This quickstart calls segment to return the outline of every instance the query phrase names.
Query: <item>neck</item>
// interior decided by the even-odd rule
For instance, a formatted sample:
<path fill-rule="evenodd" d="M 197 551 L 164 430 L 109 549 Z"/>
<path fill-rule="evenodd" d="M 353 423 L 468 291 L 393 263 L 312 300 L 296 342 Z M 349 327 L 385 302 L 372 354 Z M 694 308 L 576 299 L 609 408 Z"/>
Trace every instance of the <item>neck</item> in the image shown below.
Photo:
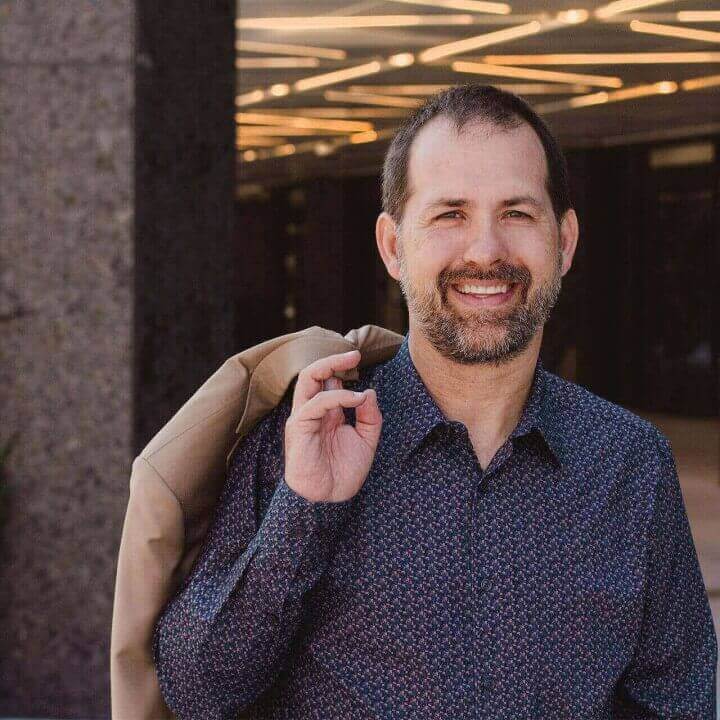
<path fill-rule="evenodd" d="M 466 365 L 455 362 L 441 355 L 427 340 L 411 320 L 408 336 L 408 343 L 411 359 L 429 392 L 443 413 L 449 420 L 461 422 L 466 425 L 471 436 L 482 437 L 489 443 L 502 442 L 508 437 L 519 421 L 530 391 L 543 334 L 542 327 L 523 352 L 499 366 L 485 363 Z"/>

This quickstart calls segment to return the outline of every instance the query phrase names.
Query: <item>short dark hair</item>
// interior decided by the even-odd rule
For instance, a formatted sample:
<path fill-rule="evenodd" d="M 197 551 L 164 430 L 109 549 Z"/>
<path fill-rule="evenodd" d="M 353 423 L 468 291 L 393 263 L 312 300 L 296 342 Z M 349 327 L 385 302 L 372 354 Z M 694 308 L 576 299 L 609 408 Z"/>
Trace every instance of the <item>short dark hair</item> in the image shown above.
<path fill-rule="evenodd" d="M 493 86 L 475 83 L 470 83 L 451 87 L 428 98 L 425 103 L 404 120 L 394 137 L 385 155 L 382 180 L 382 197 L 383 209 L 400 225 L 409 195 L 408 180 L 409 160 L 411 145 L 417 134 L 429 121 L 438 116 L 447 116 L 454 122 L 458 133 L 470 121 L 488 122 L 501 129 L 511 129 L 519 126 L 523 121 L 529 124 L 538 136 L 544 148 L 548 171 L 546 185 L 558 223 L 563 215 L 572 205 L 570 194 L 567 164 L 559 145 L 544 122 L 525 101 L 516 95 Z"/>

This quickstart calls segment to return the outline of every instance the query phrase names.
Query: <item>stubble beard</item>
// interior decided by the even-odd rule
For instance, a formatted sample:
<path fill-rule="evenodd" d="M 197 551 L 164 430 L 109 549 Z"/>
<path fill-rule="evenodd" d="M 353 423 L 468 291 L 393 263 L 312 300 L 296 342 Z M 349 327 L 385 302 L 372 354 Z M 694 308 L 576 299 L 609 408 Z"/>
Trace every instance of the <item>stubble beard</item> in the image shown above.
<path fill-rule="evenodd" d="M 559 245 L 552 277 L 528 296 L 528 289 L 531 283 L 529 271 L 506 264 L 500 266 L 490 274 L 441 274 L 436 288 L 415 288 L 409 280 L 401 239 L 398 243 L 398 258 L 400 269 L 400 287 L 410 314 L 427 340 L 442 356 L 462 364 L 492 364 L 500 366 L 523 352 L 539 329 L 548 319 L 559 297 L 562 283 L 562 255 Z M 519 282 L 520 299 L 514 301 L 511 311 L 472 309 L 462 315 L 448 300 L 448 291 L 452 282 L 460 277 L 465 278 Z"/>

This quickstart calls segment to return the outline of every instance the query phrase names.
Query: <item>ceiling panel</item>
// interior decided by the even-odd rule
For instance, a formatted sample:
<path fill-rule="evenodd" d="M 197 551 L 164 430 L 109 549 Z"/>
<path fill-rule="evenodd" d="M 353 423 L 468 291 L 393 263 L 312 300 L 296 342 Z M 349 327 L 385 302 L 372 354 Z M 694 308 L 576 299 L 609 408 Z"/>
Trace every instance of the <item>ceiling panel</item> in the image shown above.
<path fill-rule="evenodd" d="M 509 13 L 491 14 L 439 6 L 395 0 L 369 0 L 351 3 L 336 0 L 239 0 L 237 7 L 237 41 L 337 49 L 345 52 L 345 59 L 316 58 L 316 67 L 247 68 L 248 61 L 286 64 L 292 50 L 274 47 L 260 50 L 238 45 L 237 58 L 245 63 L 237 70 L 238 158 L 242 183 L 275 183 L 321 175 L 379 171 L 390 135 L 410 109 L 386 108 L 387 117 L 379 117 L 383 101 L 369 97 L 350 102 L 367 85 L 375 95 L 386 85 L 447 85 L 478 82 L 514 89 L 541 113 L 565 147 L 610 144 L 656 136 L 685 135 L 720 127 L 720 82 L 705 89 L 691 91 L 681 84 L 692 78 L 720 76 L 720 0 L 661 2 L 599 18 L 595 13 L 604 4 L 576 1 L 569 8 L 588 11 L 580 23 L 559 22 L 557 14 L 569 9 L 567 5 L 524 0 L 508 3 Z M 492 75 L 461 72 L 452 64 L 458 61 L 510 66 L 512 74 L 559 72 L 618 78 L 621 91 L 663 81 L 666 93 L 614 101 L 612 88 L 560 81 L 559 76 L 545 79 L 506 77 L 498 66 Z M 298 27 L 308 16 L 332 19 L 389 16 L 422 16 L 445 23 L 448 16 L 461 17 L 463 24 L 396 27 L 302 29 Z M 429 48 L 526 25 L 532 21 L 541 22 L 539 33 L 500 40 L 431 61 L 423 60 L 421 53 Z M 307 125 L 309 117 L 334 111 L 368 123 L 378 137 L 304 126 L 293 135 L 291 124 Z M 536 62 L 537 58 L 507 58 L 511 56 L 587 54 L 622 54 L 658 53 L 665 62 L 641 63 L 614 57 L 583 65 L 552 57 L 553 64 Z M 303 91 L 294 85 L 298 81 L 373 62 L 380 62 L 380 72 Z M 631 30 L 632 19 L 655 26 L 710 31 L 701 39 L 672 37 Z M 395 105 L 419 104 L 427 93 L 406 90 L 383 102 Z M 678 11 L 714 11 L 718 17 L 702 22 L 681 22 Z M 261 20 L 277 22 L 281 18 L 296 18 L 289 29 L 248 27 Z M 567 108 L 568 99 L 581 104 L 602 91 L 610 93 L 605 103 Z M 409 54 L 414 62 L 405 68 L 387 64 L 397 54 Z M 258 113 L 300 117 L 285 121 L 250 118 Z M 681 62 L 667 62 L 673 53 L 686 53 Z M 261 127 L 272 127 L 263 140 Z"/>

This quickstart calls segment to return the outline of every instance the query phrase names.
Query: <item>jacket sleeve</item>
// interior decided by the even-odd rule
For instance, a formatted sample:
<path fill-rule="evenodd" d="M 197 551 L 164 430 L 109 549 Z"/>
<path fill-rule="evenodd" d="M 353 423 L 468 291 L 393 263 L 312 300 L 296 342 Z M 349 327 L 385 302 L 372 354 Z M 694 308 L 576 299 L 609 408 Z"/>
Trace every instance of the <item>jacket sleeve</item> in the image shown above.
<path fill-rule="evenodd" d="M 649 540 L 644 615 L 635 656 L 619 682 L 619 697 L 624 700 L 629 714 L 617 714 L 618 718 L 631 717 L 638 720 L 652 719 L 714 720 L 716 716 L 716 680 L 718 648 L 707 592 L 704 584 L 680 486 L 673 454 L 667 439 L 659 434 L 656 471 L 659 477 Z"/>
<path fill-rule="evenodd" d="M 285 658 L 299 622 L 304 594 L 315 584 L 326 567 L 334 537 L 352 501 L 312 503 L 293 491 L 284 481 L 283 425 L 289 413 L 289 404 L 284 402 L 257 424 L 237 447 L 204 547 L 180 591 L 166 606 L 155 628 L 154 655 L 161 690 L 168 707 L 182 720 L 212 720 L 235 716 L 250 705 L 273 681 L 275 672 Z M 257 513 L 255 498 L 269 497 L 266 509 L 259 500 Z"/>

